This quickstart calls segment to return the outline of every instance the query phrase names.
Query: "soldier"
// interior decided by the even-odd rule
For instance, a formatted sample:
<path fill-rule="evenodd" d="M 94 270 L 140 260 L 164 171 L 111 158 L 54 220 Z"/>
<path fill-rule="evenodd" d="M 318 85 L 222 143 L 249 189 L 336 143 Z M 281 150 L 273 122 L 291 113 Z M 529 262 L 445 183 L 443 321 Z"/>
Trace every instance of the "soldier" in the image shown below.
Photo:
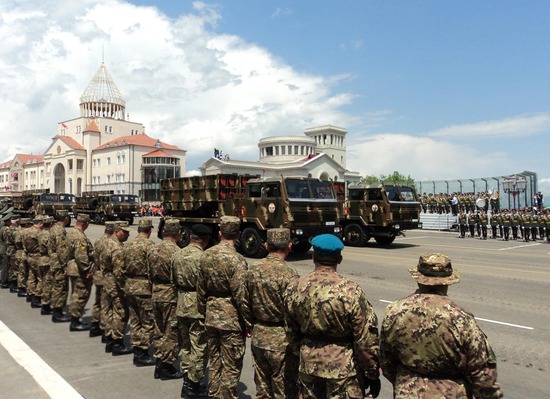
<path fill-rule="evenodd" d="M 501 215 L 495 212 L 493 212 L 492 211 L 490 220 L 491 232 L 491 236 L 492 240 L 497 238 L 497 230 L 500 222 L 501 226 L 502 224 L 501 219 Z M 501 235 L 502 237 L 502 233 L 501 231 Z"/>
<path fill-rule="evenodd" d="M 240 219 L 233 216 L 222 216 L 220 222 L 219 243 L 206 251 L 201 261 L 197 288 L 197 300 L 199 312 L 205 316 L 205 323 L 209 352 L 208 396 L 215 398 L 237 398 L 237 386 L 242 370 L 246 339 L 246 334 L 250 329 L 250 321 L 245 319 L 249 313 L 246 307 L 246 291 L 244 287 L 245 275 L 248 268 L 247 262 L 235 249 L 235 243 L 240 233 Z"/>
<path fill-rule="evenodd" d="M 520 217 L 516 209 L 512 209 L 512 214 L 510 219 L 511 223 L 512 235 L 513 239 L 516 240 L 518 239 L 518 228 L 520 221 Z"/>
<path fill-rule="evenodd" d="M 380 338 L 382 371 L 385 377 L 393 384 L 394 399 L 406 399 L 419 397 L 428 398 L 469 398 L 472 394 L 479 399 L 499 398 L 503 395 L 497 382 L 496 358 L 484 334 L 478 326 L 472 314 L 466 311 L 447 297 L 448 286 L 459 282 L 459 273 L 452 268 L 451 261 L 447 256 L 440 254 L 425 254 L 420 256 L 417 268 L 408 270 L 418 283 L 418 290 L 410 296 L 388 305 L 382 325 Z"/>
<path fill-rule="evenodd" d="M 67 245 L 67 274 L 70 278 L 72 290 L 69 307 L 69 312 L 71 316 L 70 331 L 89 331 L 90 325 L 82 323 L 80 319 L 84 312 L 85 306 L 89 299 L 91 294 L 93 270 L 93 247 L 90 241 L 85 234 L 90 222 L 90 218 L 88 214 L 78 214 L 75 227 L 67 233 L 66 241 Z"/>
<path fill-rule="evenodd" d="M 123 243 L 127 241 L 130 234 L 130 230 L 127 221 L 117 221 L 114 232 L 110 238 L 105 240 L 105 244 L 101 249 L 100 259 L 102 270 L 102 279 L 103 285 L 101 297 L 101 323 L 104 329 L 105 341 L 106 345 L 105 349 L 106 353 L 112 353 L 113 356 L 124 355 L 133 353 L 133 349 L 125 346 L 123 340 L 128 319 L 129 314 L 127 302 L 123 291 L 125 284 L 123 272 L 124 268 L 124 264 Z"/>
<path fill-rule="evenodd" d="M 362 398 L 366 389 L 371 388 L 369 393 L 374 399 L 378 396 L 380 388 L 378 352 L 379 352 L 377 317 L 360 286 L 337 273 L 336 269 L 342 260 L 341 251 L 344 246 L 336 236 L 325 234 L 314 237 L 312 243 L 314 252 L 313 257 L 315 268 L 313 272 L 290 282 L 285 295 L 285 322 L 292 341 L 300 343 L 299 380 L 302 398 L 335 398 L 339 397 Z"/>
<path fill-rule="evenodd" d="M 524 242 L 529 242 L 530 240 L 531 226 L 532 221 L 531 220 L 531 216 L 528 211 L 524 209 L 521 213 L 522 238 Z"/>
<path fill-rule="evenodd" d="M 198 312 L 196 288 L 200 265 L 204 252 L 211 238 L 212 233 L 209 227 L 201 224 L 194 224 L 191 229 L 190 242 L 188 246 L 176 252 L 172 260 L 172 282 L 177 288 L 178 295 L 177 310 L 178 329 L 181 348 L 180 352 L 181 356 L 180 368 L 184 375 L 184 383 L 182 389 L 182 398 L 191 398 L 207 396 L 207 388 L 199 383 L 204 378 L 207 361 L 207 341 L 203 315 Z"/>
<path fill-rule="evenodd" d="M 7 289 L 9 288 L 8 267 L 7 245 L 5 237 L 6 232 L 9 230 L 11 214 L 6 215 L 1 217 L 0 222 L 0 288 Z"/>
<path fill-rule="evenodd" d="M 472 210 L 471 209 L 468 215 L 468 227 L 470 235 L 470 237 L 474 237 L 475 233 L 474 234 L 476 223 L 476 216 Z"/>
<path fill-rule="evenodd" d="M 67 235 L 66 228 L 71 218 L 66 210 L 57 210 L 55 218 L 57 222 L 50 228 L 49 245 L 48 243 L 50 262 L 50 270 L 52 282 L 51 296 L 52 316 L 52 322 L 57 323 L 71 321 L 71 316 L 63 314 L 63 309 L 67 303 L 69 283 L 67 274 L 67 252 L 66 239 Z"/>
<path fill-rule="evenodd" d="M 18 291 L 17 285 L 18 273 L 18 266 L 15 255 L 16 251 L 15 241 L 15 237 L 20 227 L 20 215 L 12 215 L 6 225 L 2 235 L 3 241 L 6 246 L 6 252 L 8 271 L 8 284 L 11 293 L 17 293 Z"/>
<path fill-rule="evenodd" d="M 138 367 L 155 365 L 156 361 L 148 352 L 151 345 L 154 331 L 154 325 L 153 306 L 151 297 L 152 293 L 152 287 L 149 276 L 148 256 L 154 244 L 150 239 L 153 227 L 152 220 L 148 219 L 140 219 L 138 225 L 138 234 L 136 238 L 124 246 L 123 252 L 124 256 L 124 267 L 122 271 L 125 282 L 124 293 L 125 291 L 129 312 L 129 321 L 131 329 L 130 341 L 134 349 L 134 355 L 133 364 Z"/>
<path fill-rule="evenodd" d="M 23 246 L 29 267 L 29 275 L 27 281 L 27 292 L 28 294 L 27 301 L 31 303 L 31 308 L 41 308 L 41 284 L 40 267 L 44 261 L 43 257 L 45 252 L 47 255 L 47 241 L 44 241 L 41 232 L 43 228 L 44 216 L 38 214 L 33 220 L 33 225 L 24 236 L 23 241 Z"/>
<path fill-rule="evenodd" d="M 467 217 L 465 213 L 461 210 L 458 215 L 459 233 L 460 231 L 459 238 L 464 238 L 466 233 L 466 229 Z"/>
<path fill-rule="evenodd" d="M 44 244 L 41 248 L 42 260 L 39 269 L 39 277 L 41 285 L 41 290 L 40 294 L 41 302 L 41 315 L 51 315 L 53 312 L 51 308 L 52 275 L 50 268 L 50 262 L 51 246 L 49 245 L 50 237 L 50 230 L 54 221 L 52 217 L 48 216 L 44 216 L 43 227 L 41 234 L 41 240 Z"/>
<path fill-rule="evenodd" d="M 500 221 L 499 223 L 502 229 L 502 236 L 504 241 L 508 241 L 509 237 L 511 222 L 512 219 L 511 216 L 507 210 L 504 210 L 503 214 L 501 214 Z"/>
<path fill-rule="evenodd" d="M 104 234 L 97 239 L 94 243 L 94 264 L 93 283 L 95 287 L 94 303 L 92 308 L 91 321 L 91 327 L 89 333 L 89 337 L 103 336 L 104 331 L 101 325 L 101 317 L 102 311 L 101 300 L 103 288 L 103 269 L 101 261 L 102 257 L 102 253 L 106 242 L 111 239 L 116 227 L 116 221 L 105 221 Z M 107 339 L 106 337 L 102 338 L 102 342 L 106 343 Z"/>
<path fill-rule="evenodd" d="M 29 229 L 32 225 L 31 219 L 27 218 L 20 218 L 20 224 L 21 228 L 16 232 L 15 237 L 15 243 L 16 251 L 15 256 L 18 269 L 18 279 L 17 283 L 18 291 L 18 297 L 27 297 L 27 301 L 30 301 L 31 296 L 27 294 L 27 288 L 26 290 L 29 269 L 27 260 L 25 252 L 23 246 L 23 241 L 24 235 L 28 233 Z"/>
<path fill-rule="evenodd" d="M 297 397 L 298 356 L 299 348 L 295 345 L 291 345 L 286 334 L 284 322 L 284 300 L 283 296 L 290 281 L 298 276 L 297 272 L 284 262 L 291 250 L 290 230 L 285 228 L 268 229 L 266 247 L 269 253 L 266 258 L 248 270 L 246 277 L 247 298 L 250 311 L 249 318 L 253 323 L 251 348 L 254 360 L 254 370 L 257 398 L 287 398 L 291 399 Z"/>
<path fill-rule="evenodd" d="M 482 209 L 478 217 L 478 227 L 479 225 L 478 231 L 479 233 L 479 227 L 481 230 L 481 235 L 480 239 L 486 240 L 487 238 L 487 231 L 488 217 L 485 211 Z"/>
<path fill-rule="evenodd" d="M 543 219 L 544 223 L 545 241 L 546 243 L 550 243 L 550 211 L 546 210 L 544 212 Z"/>
<path fill-rule="evenodd" d="M 153 341 L 155 348 L 155 357 L 157 361 L 153 377 L 164 380 L 183 378 L 183 373 L 177 370 L 174 366 L 179 351 L 176 309 L 177 309 L 177 294 L 176 287 L 171 283 L 172 268 L 171 261 L 173 256 L 179 249 L 177 243 L 181 237 L 181 227 L 178 219 L 166 219 L 163 228 L 163 240 L 154 246 L 148 256 L 150 274 L 149 278 L 152 283 L 152 297 L 155 326 Z"/>
<path fill-rule="evenodd" d="M 539 228 L 539 216 L 537 211 L 533 210 L 531 213 L 531 232 L 532 240 L 535 241 L 537 240 L 537 236 Z"/>

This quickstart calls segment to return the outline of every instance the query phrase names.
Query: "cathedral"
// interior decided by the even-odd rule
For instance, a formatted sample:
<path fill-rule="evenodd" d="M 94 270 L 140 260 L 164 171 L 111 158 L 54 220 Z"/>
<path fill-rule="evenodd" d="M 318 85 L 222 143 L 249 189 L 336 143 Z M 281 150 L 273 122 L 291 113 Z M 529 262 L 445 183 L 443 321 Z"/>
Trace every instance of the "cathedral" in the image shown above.
<path fill-rule="evenodd" d="M 80 97 L 80 117 L 60 122 L 57 127 L 57 133 L 52 139 L 51 145 L 41 155 L 16 154 L 13 159 L 0 164 L 0 195 L 14 195 L 25 190 L 41 190 L 48 189 L 52 192 L 73 194 L 78 196 L 87 191 L 112 191 L 117 194 L 131 194 L 140 196 L 143 201 L 159 201 L 160 180 L 164 178 L 179 177 L 185 174 L 185 150 L 146 135 L 143 124 L 127 120 L 126 102 L 103 62 Z"/>

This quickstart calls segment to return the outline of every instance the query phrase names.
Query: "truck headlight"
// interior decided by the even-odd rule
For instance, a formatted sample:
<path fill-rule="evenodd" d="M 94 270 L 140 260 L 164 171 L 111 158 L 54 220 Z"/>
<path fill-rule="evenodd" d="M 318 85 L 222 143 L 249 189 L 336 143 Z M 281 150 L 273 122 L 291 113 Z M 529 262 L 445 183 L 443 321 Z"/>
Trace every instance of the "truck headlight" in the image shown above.
<path fill-rule="evenodd" d="M 335 233 L 339 234 L 341 230 L 340 227 L 335 227 L 334 229 L 334 233 Z"/>
<path fill-rule="evenodd" d="M 295 234 L 298 235 L 302 235 L 304 234 L 302 229 L 296 229 Z"/>

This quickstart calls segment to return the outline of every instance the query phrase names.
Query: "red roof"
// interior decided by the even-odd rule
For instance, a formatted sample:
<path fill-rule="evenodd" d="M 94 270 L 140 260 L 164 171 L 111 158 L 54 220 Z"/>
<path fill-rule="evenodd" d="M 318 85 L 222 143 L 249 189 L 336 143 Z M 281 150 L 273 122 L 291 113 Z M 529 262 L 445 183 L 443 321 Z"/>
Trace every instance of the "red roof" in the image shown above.
<path fill-rule="evenodd" d="M 0 169 L 7 168 L 9 168 L 11 164 L 12 160 L 10 160 L 0 164 Z"/>
<path fill-rule="evenodd" d="M 156 150 L 154 151 L 153 151 L 143 155 L 142 157 L 166 157 L 175 158 L 175 156 L 166 152 L 162 150 Z"/>
<path fill-rule="evenodd" d="M 53 136 L 53 140 L 58 139 L 62 141 L 71 148 L 74 149 L 84 150 L 85 148 L 81 145 L 75 140 L 71 137 L 59 135 Z"/>
<path fill-rule="evenodd" d="M 43 162 L 44 158 L 44 155 L 22 154 L 16 154 L 15 158 L 16 157 L 19 158 L 19 159 L 23 165 L 27 164 L 27 163 L 31 164 L 32 163 L 39 163 Z"/>
<path fill-rule="evenodd" d="M 160 148 L 169 150 L 186 151 L 176 146 L 171 145 L 156 139 L 150 137 L 144 133 L 141 134 L 131 135 L 121 137 L 108 142 L 107 143 L 93 149 L 93 151 L 107 148 L 111 148 L 119 146 L 128 145 L 134 145 L 138 146 L 156 148 Z"/>
<path fill-rule="evenodd" d="M 94 119 L 91 120 L 91 121 L 87 123 L 86 128 L 83 130 L 86 132 L 97 132 L 101 133 L 99 128 Z"/>

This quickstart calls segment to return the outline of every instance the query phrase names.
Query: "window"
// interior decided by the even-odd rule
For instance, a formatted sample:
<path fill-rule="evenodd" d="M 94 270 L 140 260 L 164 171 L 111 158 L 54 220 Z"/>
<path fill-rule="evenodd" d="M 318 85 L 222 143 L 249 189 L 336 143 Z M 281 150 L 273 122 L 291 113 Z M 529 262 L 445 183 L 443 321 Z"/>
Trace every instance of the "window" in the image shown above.
<path fill-rule="evenodd" d="M 81 159 L 77 160 L 77 170 L 83 170 L 83 161 L 84 160 Z M 99 168 L 99 158 L 97 161 L 97 165 Z"/>
<path fill-rule="evenodd" d="M 279 153 L 279 146 L 276 146 L 275 149 L 275 155 L 277 155 L 278 157 Z"/>
<path fill-rule="evenodd" d="M 265 150 L 267 156 L 273 156 L 273 147 L 266 147 Z"/>
<path fill-rule="evenodd" d="M 110 183 L 111 181 L 111 177 L 112 176 L 108 175 L 106 177 L 106 183 Z"/>
<path fill-rule="evenodd" d="M 281 146 L 281 155 L 285 155 L 286 146 Z"/>
<path fill-rule="evenodd" d="M 97 179 L 97 184 L 100 184 L 100 176 L 98 176 Z"/>
<path fill-rule="evenodd" d="M 294 155 L 298 155 L 299 154 L 298 150 L 299 146 L 295 145 L 294 148 Z"/>
<path fill-rule="evenodd" d="M 110 166 L 111 164 L 111 158 L 109 157 L 107 157 L 107 166 Z"/>

